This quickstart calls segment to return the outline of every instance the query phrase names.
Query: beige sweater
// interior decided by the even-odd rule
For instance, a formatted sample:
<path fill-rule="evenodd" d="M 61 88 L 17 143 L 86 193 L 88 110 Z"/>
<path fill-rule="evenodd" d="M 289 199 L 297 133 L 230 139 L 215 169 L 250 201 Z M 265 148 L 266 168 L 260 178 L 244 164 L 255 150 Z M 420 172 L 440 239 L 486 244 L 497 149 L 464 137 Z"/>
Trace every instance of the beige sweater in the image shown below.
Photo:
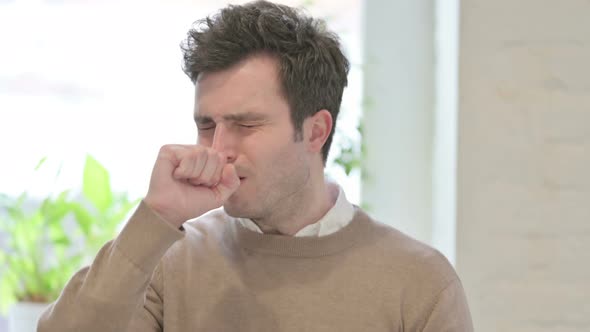
<path fill-rule="evenodd" d="M 340 231 L 324 237 L 295 237 L 261 234 L 248 230 L 219 210 L 185 223 L 184 232 L 179 231 L 160 219 L 142 202 L 117 239 L 103 247 L 90 267 L 82 269 L 73 276 L 57 301 L 46 310 L 39 322 L 38 332 L 92 331 L 163 331 L 170 332 L 205 331 L 473 331 L 472 324 L 462 286 L 454 270 L 440 253 L 406 236 L 390 227 L 374 221 L 357 207 L 354 219 Z"/>

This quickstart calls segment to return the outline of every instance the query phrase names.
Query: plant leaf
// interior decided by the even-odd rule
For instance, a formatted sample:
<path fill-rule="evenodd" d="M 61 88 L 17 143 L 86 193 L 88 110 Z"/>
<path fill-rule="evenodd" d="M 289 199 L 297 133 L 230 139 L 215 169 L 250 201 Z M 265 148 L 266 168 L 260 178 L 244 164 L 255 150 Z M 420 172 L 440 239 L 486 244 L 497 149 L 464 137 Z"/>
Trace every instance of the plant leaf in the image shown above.
<path fill-rule="evenodd" d="M 47 159 L 47 156 L 44 156 L 44 157 L 40 159 L 34 169 L 35 171 L 39 170 L 40 167 L 44 164 Z"/>
<path fill-rule="evenodd" d="M 14 292 L 13 293 L 14 287 L 7 273 L 3 273 L 0 277 L 0 314 L 5 315 L 7 314 L 9 308 L 12 304 L 16 302 L 16 298 Z"/>
<path fill-rule="evenodd" d="M 72 207 L 75 217 L 77 223 L 80 228 L 85 236 L 89 237 L 91 234 L 93 219 L 90 213 L 80 204 L 73 204 Z"/>
<path fill-rule="evenodd" d="M 87 155 L 84 168 L 83 185 L 83 191 L 84 195 L 100 212 L 104 213 L 111 204 L 113 197 L 110 185 L 110 179 L 108 171 L 95 159 L 91 156 Z"/>

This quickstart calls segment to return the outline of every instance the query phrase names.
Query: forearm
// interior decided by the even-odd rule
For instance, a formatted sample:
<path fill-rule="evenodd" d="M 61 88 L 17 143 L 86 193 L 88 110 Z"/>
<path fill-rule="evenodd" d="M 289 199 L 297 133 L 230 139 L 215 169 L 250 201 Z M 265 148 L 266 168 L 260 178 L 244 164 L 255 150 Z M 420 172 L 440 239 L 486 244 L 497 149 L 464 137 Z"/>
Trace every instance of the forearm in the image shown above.
<path fill-rule="evenodd" d="M 156 266 L 170 246 L 184 235 L 160 219 L 142 203 L 131 218 L 119 236 L 114 240 L 104 245 L 91 265 L 77 272 L 70 280 L 57 301 L 45 311 L 38 324 L 38 332 L 63 331 L 124 331 L 137 309 L 143 305 L 145 294 Z"/>

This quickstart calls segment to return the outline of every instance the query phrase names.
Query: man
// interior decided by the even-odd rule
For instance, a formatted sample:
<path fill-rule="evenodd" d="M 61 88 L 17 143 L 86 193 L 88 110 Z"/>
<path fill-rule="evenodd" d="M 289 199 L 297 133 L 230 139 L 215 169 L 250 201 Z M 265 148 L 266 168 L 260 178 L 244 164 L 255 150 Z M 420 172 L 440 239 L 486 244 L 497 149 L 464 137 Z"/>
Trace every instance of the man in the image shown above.
<path fill-rule="evenodd" d="M 351 205 L 338 185 L 325 181 L 323 172 L 349 68 L 336 37 L 325 29 L 324 24 L 288 7 L 260 1 L 240 6 L 230 6 L 194 27 L 184 44 L 184 70 L 196 85 L 194 116 L 198 130 L 198 145 L 169 145 L 162 147 L 155 163 L 147 195 L 118 237 L 101 249 L 91 266 L 75 274 L 57 301 L 42 315 L 38 331 L 359 331 L 472 331 L 471 321 L 463 290 L 456 273 L 440 253 L 370 218 L 362 210 Z"/>

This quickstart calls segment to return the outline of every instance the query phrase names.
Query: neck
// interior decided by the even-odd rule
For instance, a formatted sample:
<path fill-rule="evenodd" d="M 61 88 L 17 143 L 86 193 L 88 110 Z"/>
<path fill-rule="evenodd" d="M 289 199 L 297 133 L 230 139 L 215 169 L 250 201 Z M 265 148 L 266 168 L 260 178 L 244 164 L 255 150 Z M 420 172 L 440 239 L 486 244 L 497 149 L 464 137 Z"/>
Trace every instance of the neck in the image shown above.
<path fill-rule="evenodd" d="M 335 200 L 326 182 L 322 169 L 319 174 L 310 174 L 304 186 L 295 194 L 275 208 L 271 215 L 264 218 L 252 219 L 265 234 L 277 234 L 293 236 L 300 230 L 306 226 L 315 223 L 319 220 L 333 207 Z"/>

